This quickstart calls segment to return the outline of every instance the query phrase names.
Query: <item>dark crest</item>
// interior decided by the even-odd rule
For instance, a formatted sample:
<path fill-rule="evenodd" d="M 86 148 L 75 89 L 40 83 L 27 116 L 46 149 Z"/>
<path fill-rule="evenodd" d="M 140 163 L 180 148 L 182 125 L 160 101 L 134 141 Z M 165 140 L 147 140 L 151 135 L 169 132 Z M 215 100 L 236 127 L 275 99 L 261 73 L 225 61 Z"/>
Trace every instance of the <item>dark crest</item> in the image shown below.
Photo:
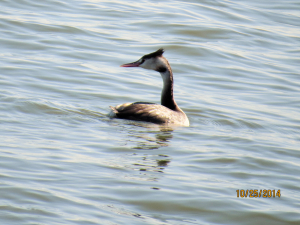
<path fill-rule="evenodd" d="M 157 57 L 163 56 L 161 55 L 164 53 L 164 49 L 162 48 L 161 48 L 156 51 L 152 53 L 145 55 L 141 58 L 146 59 Z"/>

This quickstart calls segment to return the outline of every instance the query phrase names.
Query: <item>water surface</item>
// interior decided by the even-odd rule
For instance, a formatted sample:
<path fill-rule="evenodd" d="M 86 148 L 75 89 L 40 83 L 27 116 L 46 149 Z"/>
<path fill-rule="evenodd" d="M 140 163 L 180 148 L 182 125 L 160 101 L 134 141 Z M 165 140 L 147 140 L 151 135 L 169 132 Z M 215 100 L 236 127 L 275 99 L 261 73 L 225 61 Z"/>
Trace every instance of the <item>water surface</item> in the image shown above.
<path fill-rule="evenodd" d="M 42 1 L 24 0 L 0 1 L 1 8 L 0 21 L 0 137 L 0 224 L 217 224 L 299 224 L 300 124 L 299 100 L 300 94 L 300 55 L 299 2 L 294 0 L 268 2 L 252 0 L 234 1 L 154 1 L 46 0 Z M 169 61 L 174 72 L 176 101 L 189 117 L 191 127 L 172 127 L 108 118 L 109 106 L 127 102 L 142 101 L 159 103 L 162 81 L 158 73 L 138 68 L 121 68 L 119 65 L 137 60 L 143 55 L 161 48 L 165 49 L 165 56 Z M 281 197 L 238 198 L 236 190 L 255 190 L 281 190 Z"/>

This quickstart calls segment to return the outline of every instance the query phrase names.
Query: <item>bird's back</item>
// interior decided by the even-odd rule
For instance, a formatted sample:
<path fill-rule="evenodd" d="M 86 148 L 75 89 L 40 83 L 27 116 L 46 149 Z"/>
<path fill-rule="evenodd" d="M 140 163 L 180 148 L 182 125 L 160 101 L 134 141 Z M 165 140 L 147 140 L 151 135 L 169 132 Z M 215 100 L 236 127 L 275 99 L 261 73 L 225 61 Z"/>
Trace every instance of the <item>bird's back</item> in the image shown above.
<path fill-rule="evenodd" d="M 167 123 L 171 124 L 184 125 L 188 126 L 188 120 L 185 114 L 181 111 L 175 111 L 168 108 L 164 106 L 158 104 L 145 102 L 137 102 L 133 103 L 127 103 L 119 105 L 115 107 L 111 107 L 112 110 L 109 117 L 113 117 L 125 119 L 136 120 L 156 123 L 161 124 Z"/>

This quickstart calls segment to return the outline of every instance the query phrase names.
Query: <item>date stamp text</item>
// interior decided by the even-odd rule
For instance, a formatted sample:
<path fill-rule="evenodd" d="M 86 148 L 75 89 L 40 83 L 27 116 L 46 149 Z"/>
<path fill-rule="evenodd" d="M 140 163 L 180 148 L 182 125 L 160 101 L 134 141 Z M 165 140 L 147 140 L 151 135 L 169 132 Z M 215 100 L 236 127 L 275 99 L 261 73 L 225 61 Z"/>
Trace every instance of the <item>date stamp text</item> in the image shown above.
<path fill-rule="evenodd" d="M 250 198 L 258 198 L 262 197 L 265 198 L 269 198 L 273 197 L 273 198 L 277 197 L 280 198 L 281 196 L 281 192 L 279 188 L 277 191 L 275 189 L 271 190 L 272 189 L 265 190 L 267 189 L 261 190 L 263 189 L 257 190 L 259 189 L 249 190 L 239 189 L 237 190 L 236 191 L 238 199 L 240 197 L 245 198 L 249 197 Z"/>

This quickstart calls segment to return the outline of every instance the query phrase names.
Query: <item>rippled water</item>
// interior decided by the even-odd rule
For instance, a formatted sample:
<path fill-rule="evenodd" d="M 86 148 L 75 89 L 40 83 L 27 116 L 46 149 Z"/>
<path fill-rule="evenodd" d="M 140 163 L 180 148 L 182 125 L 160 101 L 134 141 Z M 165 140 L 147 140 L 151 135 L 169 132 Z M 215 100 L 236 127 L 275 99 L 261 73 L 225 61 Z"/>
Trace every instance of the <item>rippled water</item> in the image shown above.
<path fill-rule="evenodd" d="M 275 1 L 250 0 L 236 1 L 145 1 L 55 0 L 2 0 L 0 19 L 0 137 L 0 224 L 273 224 L 300 224 L 299 194 L 300 154 L 300 53 L 300 4 L 297 0 Z M 165 127 L 146 123 L 106 118 L 110 106 L 126 102 L 143 101 L 159 103 L 162 81 L 158 73 L 137 68 L 120 68 L 120 64 L 134 61 L 161 47 L 166 48 L 165 56 L 172 66 L 175 78 L 175 99 L 191 120 L 191 127 Z M 262 198 L 237 197 L 237 190 L 255 190 L 281 190 L 281 197 Z"/>

